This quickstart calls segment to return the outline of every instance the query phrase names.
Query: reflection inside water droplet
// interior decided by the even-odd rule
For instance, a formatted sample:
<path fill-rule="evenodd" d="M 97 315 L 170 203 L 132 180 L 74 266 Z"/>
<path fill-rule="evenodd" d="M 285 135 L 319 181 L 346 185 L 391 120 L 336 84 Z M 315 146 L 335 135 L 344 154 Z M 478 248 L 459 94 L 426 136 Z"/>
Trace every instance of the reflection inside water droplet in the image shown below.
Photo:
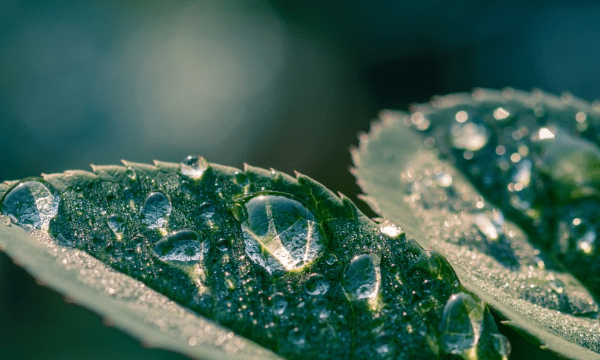
<path fill-rule="evenodd" d="M 353 258 L 346 268 L 342 282 L 343 289 L 349 299 L 355 301 L 357 300 L 372 299 L 377 295 L 380 285 L 381 280 L 380 265 L 380 260 L 376 255 L 368 254 L 363 254 Z"/>
<path fill-rule="evenodd" d="M 161 228 L 165 226 L 166 222 L 172 211 L 172 206 L 170 200 L 161 192 L 153 192 L 147 196 L 141 211 L 143 217 L 142 222 L 147 225 L 149 229 Z"/>
<path fill-rule="evenodd" d="M 246 253 L 253 262 L 261 266 L 271 274 L 279 276 L 287 271 L 298 269 L 318 258 L 325 250 L 328 241 L 314 215 L 299 202 L 281 195 L 263 194 L 252 198 L 243 204 L 246 218 L 242 225 L 245 249 Z"/>
<path fill-rule="evenodd" d="M 51 186 L 40 180 L 29 180 L 19 184 L 9 191 L 5 196 L 2 205 L 2 214 L 9 216 L 13 222 L 27 230 L 48 230 L 50 221 L 58 212 L 60 197 L 51 190 Z"/>
<path fill-rule="evenodd" d="M 190 155 L 184 159 L 180 162 L 179 173 L 186 176 L 196 179 L 200 179 L 209 166 L 208 162 L 204 158 L 200 156 L 194 156 Z"/>
<path fill-rule="evenodd" d="M 208 245 L 206 241 L 201 243 L 199 239 L 199 235 L 196 231 L 190 230 L 178 230 L 160 239 L 154 246 L 154 251 L 159 258 L 164 261 L 177 263 L 178 264 L 190 265 L 192 263 L 200 262 L 203 258 L 204 252 L 208 250 Z"/>

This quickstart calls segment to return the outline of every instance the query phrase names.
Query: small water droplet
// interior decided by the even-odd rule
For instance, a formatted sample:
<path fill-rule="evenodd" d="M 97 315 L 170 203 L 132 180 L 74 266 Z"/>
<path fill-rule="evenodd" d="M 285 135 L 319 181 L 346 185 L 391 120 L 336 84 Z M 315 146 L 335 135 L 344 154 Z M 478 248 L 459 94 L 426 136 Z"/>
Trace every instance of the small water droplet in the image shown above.
<path fill-rule="evenodd" d="M 480 125 L 472 122 L 461 124 L 456 124 L 452 126 L 451 130 L 452 142 L 454 146 L 459 149 L 463 149 L 469 151 L 477 151 L 483 148 L 488 143 L 489 137 L 489 131 L 484 125 Z"/>
<path fill-rule="evenodd" d="M 451 295 L 444 308 L 441 322 L 439 328 L 441 334 L 439 340 L 442 352 L 446 354 L 466 355 L 477 346 L 477 344 L 483 324 L 484 314 L 484 306 L 469 294 L 461 292 L 461 293 Z"/>
<path fill-rule="evenodd" d="M 330 284 L 322 275 L 318 274 L 312 274 L 306 281 L 304 285 L 306 292 L 310 295 L 316 296 L 323 295 L 329 290 Z"/>
<path fill-rule="evenodd" d="M 126 231 L 126 221 L 117 215 L 112 215 L 108 217 L 107 222 L 108 225 L 111 230 L 115 235 L 118 240 L 122 239 L 124 234 Z"/>
<path fill-rule="evenodd" d="M 358 300 L 371 299 L 375 298 L 379 290 L 381 279 L 380 266 L 380 260 L 376 255 L 368 254 L 362 254 L 353 258 L 346 268 L 342 282 L 343 289 L 349 299 L 354 301 Z"/>
<path fill-rule="evenodd" d="M 13 188 L 5 195 L 1 209 L 3 214 L 9 216 L 14 223 L 27 230 L 42 230 L 47 231 L 49 226 L 50 220 L 57 214 L 60 200 L 59 196 L 50 185 L 40 180 L 29 180 L 20 183 Z"/>
<path fill-rule="evenodd" d="M 201 156 L 188 156 L 180 162 L 179 173 L 194 179 L 200 179 L 209 166 L 208 162 Z"/>
<path fill-rule="evenodd" d="M 385 221 L 380 224 L 379 223 L 379 228 L 380 232 L 389 238 L 393 239 L 397 239 L 401 238 L 404 234 L 404 232 L 402 228 L 396 223 L 390 220 L 385 220 Z"/>
<path fill-rule="evenodd" d="M 294 327 L 289 333 L 287 338 L 290 342 L 299 347 L 303 347 L 306 343 L 306 338 L 304 332 L 302 332 L 298 327 Z"/>
<path fill-rule="evenodd" d="M 217 248 L 221 251 L 227 251 L 229 246 L 229 241 L 225 238 L 219 238 L 221 239 L 217 240 Z"/>
<path fill-rule="evenodd" d="M 279 293 L 275 294 L 271 296 L 273 306 L 273 310 L 275 314 L 275 315 L 279 316 L 283 315 L 286 309 L 288 304 L 283 294 Z"/>
<path fill-rule="evenodd" d="M 413 269 L 419 268 L 425 271 L 432 276 L 440 280 L 444 280 L 450 282 L 452 282 L 457 279 L 456 273 L 454 271 L 452 267 L 444 257 L 435 250 L 430 250 L 428 251 L 423 251 L 419 256 L 416 263 L 413 265 Z"/>
<path fill-rule="evenodd" d="M 337 263 L 338 261 L 337 257 L 333 254 L 328 254 L 325 259 L 326 264 L 329 265 L 333 265 Z"/>
<path fill-rule="evenodd" d="M 142 222 L 147 225 L 149 229 L 155 229 L 164 227 L 172 210 L 172 206 L 170 201 L 164 193 L 160 192 L 153 192 L 147 196 L 141 211 L 143 217 Z"/>
<path fill-rule="evenodd" d="M 290 270 L 298 269 L 315 260 L 326 250 L 327 240 L 321 228 L 314 215 L 299 202 L 284 196 L 267 193 L 255 196 L 243 204 L 244 219 L 242 226 L 246 254 L 255 263 L 259 265 L 272 275 L 279 276 Z"/>
<path fill-rule="evenodd" d="M 196 231 L 190 230 L 178 230 L 160 239 L 154 246 L 154 251 L 159 258 L 165 261 L 185 265 L 190 265 L 199 262 L 203 260 L 204 249 L 203 248 L 205 243 L 199 241 L 199 235 Z"/>

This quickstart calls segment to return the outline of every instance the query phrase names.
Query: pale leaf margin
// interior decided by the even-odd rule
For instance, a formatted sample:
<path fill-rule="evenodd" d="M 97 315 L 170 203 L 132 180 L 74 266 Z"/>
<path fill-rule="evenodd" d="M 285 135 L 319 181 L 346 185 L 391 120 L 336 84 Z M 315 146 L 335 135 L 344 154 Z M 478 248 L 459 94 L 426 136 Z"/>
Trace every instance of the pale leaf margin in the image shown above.
<path fill-rule="evenodd" d="M 383 112 L 381 118 L 372 123 L 370 133 L 359 135 L 359 147 L 351 150 L 355 167 L 351 171 L 356 176 L 358 184 L 366 195 L 361 197 L 373 210 L 383 217 L 397 222 L 425 248 L 433 246 L 424 224 L 403 201 L 404 191 L 399 179 L 403 168 L 420 152 L 435 154 L 435 150 L 426 148 L 420 135 L 408 129 L 397 116 L 387 116 L 389 112 Z M 580 346 L 546 330 L 531 320 L 526 318 L 514 308 L 471 281 L 462 269 L 454 268 L 463 286 L 480 297 L 485 302 L 501 317 L 502 323 L 512 328 L 533 344 L 560 357 L 567 359 L 588 360 L 600 360 L 600 354 Z M 391 156 L 385 152 L 392 150 L 393 146 L 379 144 L 382 135 L 400 150 Z"/>

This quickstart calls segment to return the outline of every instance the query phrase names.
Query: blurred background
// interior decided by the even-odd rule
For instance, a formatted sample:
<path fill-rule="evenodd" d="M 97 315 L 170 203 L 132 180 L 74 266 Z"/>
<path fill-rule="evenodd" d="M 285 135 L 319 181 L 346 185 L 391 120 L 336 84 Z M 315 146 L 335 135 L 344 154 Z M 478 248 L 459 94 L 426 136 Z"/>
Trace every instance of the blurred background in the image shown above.
<path fill-rule="evenodd" d="M 0 0 L 0 179 L 15 179 L 76 168 L 87 169 L 89 164 L 116 164 L 122 159 L 146 163 L 156 159 L 176 162 L 190 154 L 204 155 L 209 161 L 239 167 L 245 162 L 290 173 L 297 170 L 354 199 L 360 191 L 348 169 L 351 163 L 348 147 L 357 144 L 357 132 L 368 131 L 370 122 L 381 108 L 405 109 L 409 103 L 427 101 L 432 95 L 471 90 L 475 87 L 530 89 L 534 86 L 556 94 L 566 90 L 589 101 L 600 96 L 600 6 L 597 2 L 519 1 L 329 1 L 99 1 L 50 1 Z M 103 325 L 99 317 L 76 305 L 65 303 L 62 296 L 42 286 L 0 253 L 0 358 L 22 359 L 183 359 L 177 354 L 145 348 L 122 332 Z M 514 342 L 515 359 L 533 351 Z M 366 213 L 372 214 L 364 204 L 359 205 Z"/>

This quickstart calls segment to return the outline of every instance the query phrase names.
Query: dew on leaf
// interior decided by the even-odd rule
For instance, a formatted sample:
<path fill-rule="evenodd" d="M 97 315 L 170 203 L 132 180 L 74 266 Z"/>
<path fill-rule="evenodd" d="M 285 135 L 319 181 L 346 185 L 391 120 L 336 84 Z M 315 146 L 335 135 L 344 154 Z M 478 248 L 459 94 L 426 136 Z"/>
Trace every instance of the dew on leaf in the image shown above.
<path fill-rule="evenodd" d="M 179 173 L 183 175 L 187 176 L 193 179 L 201 179 L 204 173 L 208 168 L 209 164 L 203 157 L 199 156 L 190 155 L 181 161 L 179 165 Z"/>
<path fill-rule="evenodd" d="M 376 255 L 368 254 L 364 254 L 354 257 L 346 267 L 344 273 L 342 284 L 344 291 L 349 299 L 353 301 L 369 299 L 374 299 L 377 295 L 381 284 L 380 261 Z"/>
<path fill-rule="evenodd" d="M 164 261 L 180 264 L 188 265 L 192 263 L 196 263 L 202 261 L 204 252 L 202 247 L 206 244 L 200 241 L 199 234 L 195 231 L 185 229 L 187 230 L 178 230 L 160 239 L 154 246 L 154 251 L 158 257 Z"/>
<path fill-rule="evenodd" d="M 2 214 L 6 215 L 16 224 L 27 230 L 48 230 L 50 221 L 58 212 L 60 197 L 49 184 L 40 180 L 29 180 L 20 183 L 10 190 L 4 197 L 2 204 Z"/>
<path fill-rule="evenodd" d="M 171 202 L 163 192 L 153 192 L 146 197 L 141 213 L 142 217 L 142 221 L 149 229 L 164 228 L 172 210 Z"/>
<path fill-rule="evenodd" d="M 396 223 L 390 220 L 386 220 L 379 224 L 379 228 L 380 232 L 389 238 L 394 239 L 400 239 L 403 234 L 404 236 L 404 232 L 400 226 Z"/>
<path fill-rule="evenodd" d="M 306 292 L 310 295 L 316 296 L 323 295 L 330 289 L 330 284 L 322 275 L 318 274 L 313 274 L 305 281 L 304 285 Z"/>
<path fill-rule="evenodd" d="M 108 217 L 107 222 L 108 226 L 115 235 L 115 236 L 118 240 L 122 239 L 126 230 L 126 223 L 124 219 L 117 215 L 112 215 Z"/>
<path fill-rule="evenodd" d="M 443 313 L 439 329 L 441 333 L 439 340 L 441 349 L 443 353 L 457 355 L 470 359 L 469 353 L 475 353 L 475 349 L 480 338 L 484 317 L 484 309 L 483 304 L 475 300 L 473 296 L 465 293 L 460 293 L 452 295 L 446 304 Z"/>
<path fill-rule="evenodd" d="M 290 270 L 296 270 L 315 260 L 323 254 L 327 245 L 327 240 L 315 216 L 299 202 L 281 195 L 267 194 L 261 194 L 252 198 L 244 203 L 245 219 L 242 223 L 242 228 L 246 253 L 251 260 L 263 268 L 270 274 L 278 276 Z"/>
<path fill-rule="evenodd" d="M 477 151 L 483 148 L 488 143 L 489 137 L 489 132 L 485 126 L 472 122 L 468 122 L 463 124 L 456 124 L 452 126 L 451 130 L 452 142 L 455 147 L 459 149 L 463 149 L 469 151 Z"/>

